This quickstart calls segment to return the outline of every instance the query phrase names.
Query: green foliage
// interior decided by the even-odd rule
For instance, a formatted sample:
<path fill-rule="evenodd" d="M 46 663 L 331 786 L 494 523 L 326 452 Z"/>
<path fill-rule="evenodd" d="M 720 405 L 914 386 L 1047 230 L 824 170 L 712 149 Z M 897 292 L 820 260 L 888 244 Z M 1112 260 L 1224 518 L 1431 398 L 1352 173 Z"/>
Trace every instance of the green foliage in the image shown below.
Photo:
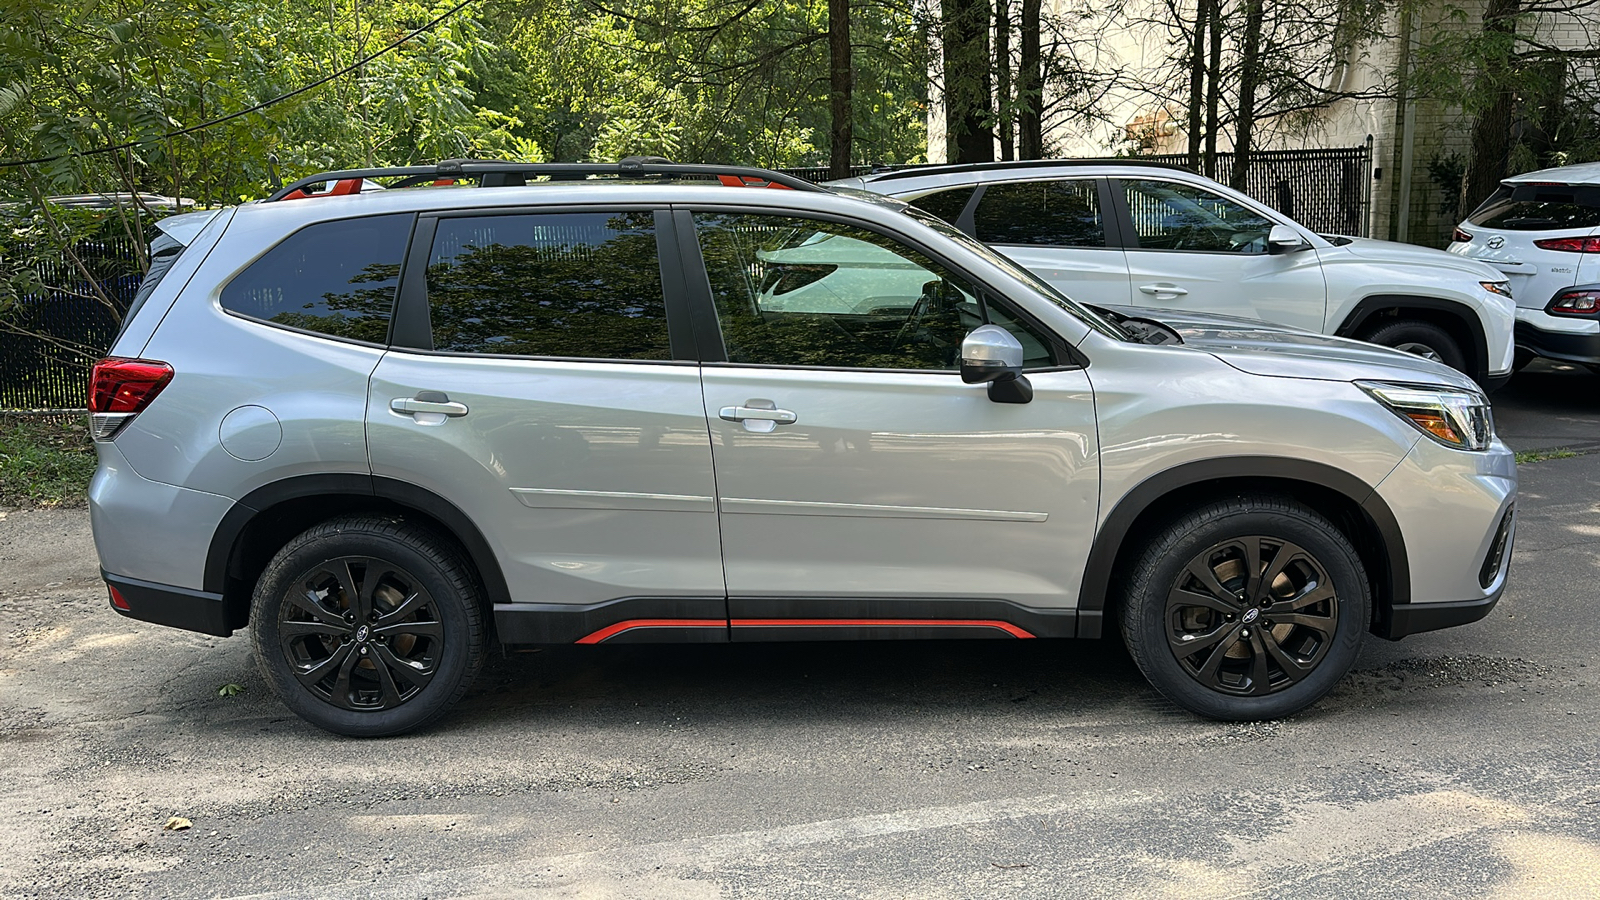
<path fill-rule="evenodd" d="M 0 416 L 0 507 L 83 506 L 96 461 L 88 434 L 81 419 L 75 418 L 65 421 Z M 0 409 L 8 404 L 0 392 Z"/>

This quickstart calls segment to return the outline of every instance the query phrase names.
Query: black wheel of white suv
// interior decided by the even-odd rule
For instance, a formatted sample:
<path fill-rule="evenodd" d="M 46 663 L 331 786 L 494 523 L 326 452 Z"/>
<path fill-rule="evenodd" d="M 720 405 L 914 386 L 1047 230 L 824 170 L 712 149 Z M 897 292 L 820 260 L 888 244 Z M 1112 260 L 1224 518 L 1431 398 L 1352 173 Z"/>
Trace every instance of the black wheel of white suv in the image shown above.
<path fill-rule="evenodd" d="M 1457 340 L 1444 329 L 1430 322 L 1402 319 L 1375 328 L 1363 335 L 1363 340 L 1444 363 L 1457 371 L 1466 371 L 1467 363 L 1465 354 Z"/>
<path fill-rule="evenodd" d="M 1217 501 L 1188 513 L 1159 531 L 1135 565 L 1120 617 L 1124 638 L 1134 662 L 1161 693 L 1186 709 L 1206 717 L 1228 720 L 1269 719 L 1296 713 L 1326 695 L 1352 666 L 1369 619 L 1369 586 L 1359 555 L 1348 539 L 1326 517 L 1295 501 L 1264 496 Z"/>
<path fill-rule="evenodd" d="M 478 597 L 470 572 L 455 551 L 428 531 L 396 519 L 376 516 L 352 516 L 325 522 L 295 537 L 275 555 L 256 584 L 251 613 L 256 656 L 268 683 L 287 707 L 317 726 L 340 735 L 370 737 L 399 734 L 423 726 L 444 713 L 469 687 L 483 661 L 485 637 Z"/>

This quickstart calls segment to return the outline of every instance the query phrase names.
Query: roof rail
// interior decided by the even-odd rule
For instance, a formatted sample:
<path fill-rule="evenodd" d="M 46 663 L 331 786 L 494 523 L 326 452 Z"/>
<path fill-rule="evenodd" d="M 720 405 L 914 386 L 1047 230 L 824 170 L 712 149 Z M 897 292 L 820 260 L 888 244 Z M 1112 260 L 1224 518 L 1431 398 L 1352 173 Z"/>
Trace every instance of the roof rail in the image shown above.
<path fill-rule="evenodd" d="M 870 182 L 876 182 L 915 177 L 932 174 L 941 174 L 1067 166 L 1102 166 L 1111 165 L 1144 167 L 1173 170 L 1192 171 L 1188 166 L 1142 159 L 1135 157 L 1114 157 L 1108 158 L 1042 159 L 1036 160 L 920 165 L 870 173 L 863 177 Z"/>
<path fill-rule="evenodd" d="M 552 181 L 581 181 L 591 177 L 656 178 L 669 181 L 681 178 L 713 179 L 726 186 L 768 188 L 823 192 L 828 189 L 783 173 L 753 167 L 674 163 L 660 157 L 635 156 L 616 163 L 535 163 L 455 159 L 441 161 L 433 165 L 392 167 L 331 171 L 301 178 L 273 192 L 266 201 L 359 193 L 367 179 L 394 178 L 385 188 L 402 188 L 428 184 L 447 184 L 463 180 L 476 180 L 482 187 L 521 186 L 536 178 L 547 178 Z M 331 190 L 313 193 L 310 188 L 329 182 L 335 183 Z"/>

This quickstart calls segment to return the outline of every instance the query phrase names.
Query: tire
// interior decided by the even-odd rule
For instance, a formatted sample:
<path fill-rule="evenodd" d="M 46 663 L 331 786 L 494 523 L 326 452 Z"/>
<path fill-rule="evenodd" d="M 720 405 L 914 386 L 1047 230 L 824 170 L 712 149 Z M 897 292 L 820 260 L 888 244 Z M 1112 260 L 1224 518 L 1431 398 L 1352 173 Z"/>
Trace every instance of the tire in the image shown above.
<path fill-rule="evenodd" d="M 1131 657 L 1154 687 L 1168 699 L 1198 715 L 1221 720 L 1252 720 L 1284 717 L 1302 710 L 1328 693 L 1352 667 L 1371 616 L 1368 581 L 1359 556 L 1349 540 L 1324 516 L 1297 502 L 1268 495 L 1216 501 L 1187 513 L 1160 530 L 1136 562 L 1121 610 L 1122 633 Z M 1251 546 L 1264 574 L 1277 567 L 1281 552 L 1291 553 L 1277 575 L 1252 596 L 1262 602 L 1246 603 L 1238 598 L 1251 590 L 1245 578 Z M 1211 587 L 1205 587 L 1204 571 L 1211 571 Z"/>
<path fill-rule="evenodd" d="M 295 537 L 275 555 L 255 585 L 251 614 L 255 652 L 266 681 L 286 706 L 310 723 L 335 734 L 356 737 L 393 736 L 422 727 L 438 718 L 464 694 L 484 662 L 485 632 L 480 598 L 471 571 L 454 549 L 429 531 L 390 516 L 348 516 L 324 522 Z"/>
<path fill-rule="evenodd" d="M 1369 342 L 1434 359 L 1462 372 L 1467 372 L 1467 363 L 1465 354 L 1457 340 L 1439 326 L 1429 322 L 1402 319 L 1378 327 L 1366 333 L 1362 339 Z"/>

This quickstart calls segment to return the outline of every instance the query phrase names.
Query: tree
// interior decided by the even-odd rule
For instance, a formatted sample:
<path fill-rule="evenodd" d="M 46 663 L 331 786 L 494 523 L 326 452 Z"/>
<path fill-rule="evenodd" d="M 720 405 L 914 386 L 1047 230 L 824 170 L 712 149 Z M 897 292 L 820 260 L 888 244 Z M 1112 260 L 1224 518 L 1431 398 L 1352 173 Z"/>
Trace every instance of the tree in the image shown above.
<path fill-rule="evenodd" d="M 950 149 L 949 158 L 956 162 L 985 162 L 994 160 L 994 145 L 991 67 L 989 47 L 990 8 L 988 0 L 941 0 L 941 37 L 947 139 Z"/>

